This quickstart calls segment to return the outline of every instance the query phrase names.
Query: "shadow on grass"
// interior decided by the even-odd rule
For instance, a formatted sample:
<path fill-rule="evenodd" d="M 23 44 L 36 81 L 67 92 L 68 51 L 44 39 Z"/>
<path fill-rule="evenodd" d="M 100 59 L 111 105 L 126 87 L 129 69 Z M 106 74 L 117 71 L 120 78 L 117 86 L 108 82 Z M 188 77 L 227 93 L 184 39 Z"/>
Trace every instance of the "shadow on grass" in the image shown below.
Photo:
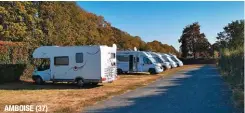
<path fill-rule="evenodd" d="M 21 81 L 17 82 L 9 83 L 0 84 L 0 90 L 38 90 L 43 89 L 47 90 L 60 89 L 87 89 L 94 88 L 102 86 L 103 85 L 97 84 L 99 85 L 85 84 L 84 87 L 80 88 L 75 84 L 71 83 L 61 82 L 55 83 L 51 83 L 49 82 L 42 85 L 37 85 L 33 82 L 29 81 Z"/>
<path fill-rule="evenodd" d="M 123 76 L 132 75 L 145 75 L 147 76 L 152 75 L 146 72 L 145 73 L 143 72 L 136 72 L 134 73 L 125 73 L 119 74 L 119 76 Z"/>

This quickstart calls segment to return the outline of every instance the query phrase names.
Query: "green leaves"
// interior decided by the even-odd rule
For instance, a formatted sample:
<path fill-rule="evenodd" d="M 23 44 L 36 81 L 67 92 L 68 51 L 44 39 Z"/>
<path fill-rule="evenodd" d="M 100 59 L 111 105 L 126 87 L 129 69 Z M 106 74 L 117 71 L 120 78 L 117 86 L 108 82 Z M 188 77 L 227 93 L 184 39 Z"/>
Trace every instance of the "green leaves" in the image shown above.
<path fill-rule="evenodd" d="M 235 20 L 237 21 L 233 21 L 226 26 L 224 27 L 224 31 L 220 32 L 217 37 L 216 37 L 218 41 L 216 42 L 219 43 L 220 47 L 225 48 L 240 48 L 238 47 L 243 46 L 244 42 L 244 20 Z"/>
<path fill-rule="evenodd" d="M 31 50 L 35 49 L 37 47 L 47 45 L 69 46 L 80 45 L 111 45 L 114 43 L 116 43 L 120 49 L 132 49 L 136 47 L 141 50 L 147 50 L 178 54 L 178 52 L 171 46 L 157 42 L 157 45 L 155 47 L 155 42 L 146 43 L 138 36 L 133 36 L 121 30 L 114 27 L 102 17 L 86 11 L 77 6 L 75 2 L 0 2 L 0 40 L 6 41 L 21 42 L 25 43 L 26 47 Z"/>
<path fill-rule="evenodd" d="M 198 22 L 196 22 L 192 24 L 185 27 L 183 31 L 182 35 L 179 40 L 179 41 L 181 44 L 180 48 L 182 53 L 182 57 L 187 58 L 189 56 L 196 58 L 197 56 L 197 52 L 199 55 L 199 57 L 207 57 L 211 55 L 207 53 L 210 51 L 211 47 L 211 45 L 205 37 L 205 34 L 200 32 L 200 26 Z"/>

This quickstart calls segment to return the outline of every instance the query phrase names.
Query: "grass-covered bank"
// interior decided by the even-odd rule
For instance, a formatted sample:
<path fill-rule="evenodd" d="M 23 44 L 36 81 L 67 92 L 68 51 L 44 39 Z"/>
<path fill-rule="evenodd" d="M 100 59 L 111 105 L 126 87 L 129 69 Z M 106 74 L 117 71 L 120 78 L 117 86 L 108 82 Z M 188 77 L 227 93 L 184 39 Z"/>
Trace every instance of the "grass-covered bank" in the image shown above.
<path fill-rule="evenodd" d="M 218 66 L 221 74 L 225 81 L 230 84 L 231 87 L 233 92 L 233 98 L 235 102 L 237 107 L 242 108 L 244 108 L 244 50 L 242 46 L 241 48 L 234 50 L 236 49 L 223 49 L 220 54 L 221 54 L 220 58 L 218 62 Z"/>

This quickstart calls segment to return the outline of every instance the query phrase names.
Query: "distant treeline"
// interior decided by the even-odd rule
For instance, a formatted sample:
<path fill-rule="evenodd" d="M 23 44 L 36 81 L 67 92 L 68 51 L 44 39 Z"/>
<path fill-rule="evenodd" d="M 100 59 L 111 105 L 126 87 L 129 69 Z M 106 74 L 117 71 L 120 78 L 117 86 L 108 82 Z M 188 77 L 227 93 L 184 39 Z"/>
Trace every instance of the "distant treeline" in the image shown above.
<path fill-rule="evenodd" d="M 0 2 L 0 40 L 5 41 L 19 42 L 23 42 L 27 43 L 29 48 L 32 49 L 38 47 L 42 45 L 57 45 L 61 46 L 84 45 L 112 45 L 113 43 L 117 44 L 119 49 L 132 49 L 136 47 L 140 50 L 147 50 L 168 53 L 178 54 L 174 47 L 157 41 L 147 43 L 142 40 L 139 36 L 133 36 L 119 29 L 114 27 L 102 17 L 86 11 L 78 6 L 77 6 L 75 2 L 40 2 L 37 1 L 33 2 Z"/>

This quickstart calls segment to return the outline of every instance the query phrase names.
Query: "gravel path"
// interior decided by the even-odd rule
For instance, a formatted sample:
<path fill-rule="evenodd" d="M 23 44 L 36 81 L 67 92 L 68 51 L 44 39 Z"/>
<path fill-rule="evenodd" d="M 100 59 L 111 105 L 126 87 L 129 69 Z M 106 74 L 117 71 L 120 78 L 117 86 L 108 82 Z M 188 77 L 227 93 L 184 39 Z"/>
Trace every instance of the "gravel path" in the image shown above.
<path fill-rule="evenodd" d="M 236 111 L 232 102 L 231 97 L 231 92 L 228 87 L 221 78 L 218 73 L 215 67 L 208 66 L 204 66 L 204 67 L 192 69 L 185 71 L 179 72 L 171 76 L 160 79 L 153 83 L 149 85 L 126 93 L 98 103 L 92 106 L 86 108 L 83 112 L 90 113 L 235 113 Z"/>

